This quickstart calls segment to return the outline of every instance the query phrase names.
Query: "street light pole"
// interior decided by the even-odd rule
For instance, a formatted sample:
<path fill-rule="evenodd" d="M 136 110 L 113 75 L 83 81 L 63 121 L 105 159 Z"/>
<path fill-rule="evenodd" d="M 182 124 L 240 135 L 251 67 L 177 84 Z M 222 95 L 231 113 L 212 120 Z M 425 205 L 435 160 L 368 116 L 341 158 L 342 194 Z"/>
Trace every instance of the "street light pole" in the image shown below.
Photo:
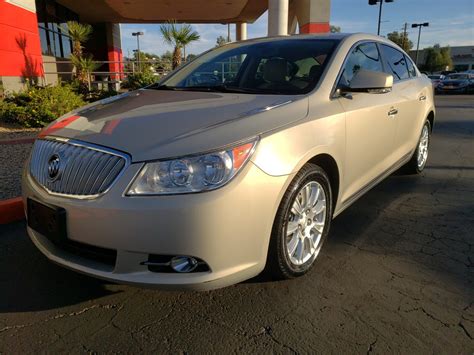
<path fill-rule="evenodd" d="M 402 48 L 403 49 L 405 50 L 405 45 L 407 37 L 407 29 L 408 23 L 405 22 L 404 27 L 403 33 Z"/>
<path fill-rule="evenodd" d="M 378 24 L 377 35 L 380 35 L 381 20 L 382 12 L 383 0 L 380 0 L 379 13 Z"/>
<path fill-rule="evenodd" d="M 414 28 L 419 28 L 418 38 L 417 42 L 417 46 L 415 58 L 415 64 L 418 65 L 419 46 L 420 42 L 421 32 L 422 27 L 428 27 L 430 23 L 426 22 L 424 23 L 412 24 L 411 27 Z"/>
<path fill-rule="evenodd" d="M 379 9 L 378 24 L 377 35 L 380 35 L 381 24 L 382 12 L 383 3 L 384 1 L 388 3 L 395 1 L 393 0 L 368 0 L 369 5 L 376 5 L 377 3 L 381 4 L 379 5 Z"/>
<path fill-rule="evenodd" d="M 138 71 L 141 71 L 140 60 L 140 50 L 139 37 L 145 34 L 142 32 L 133 32 L 132 35 L 137 37 L 137 65 Z"/>

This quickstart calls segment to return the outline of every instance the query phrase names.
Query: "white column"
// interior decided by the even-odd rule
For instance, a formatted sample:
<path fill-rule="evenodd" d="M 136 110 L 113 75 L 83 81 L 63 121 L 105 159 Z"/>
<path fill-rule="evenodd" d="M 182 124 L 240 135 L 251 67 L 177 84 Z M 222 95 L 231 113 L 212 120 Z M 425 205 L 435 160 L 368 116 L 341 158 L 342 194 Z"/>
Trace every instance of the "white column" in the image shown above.
<path fill-rule="evenodd" d="M 268 0 L 268 36 L 284 35 L 288 35 L 288 16 L 289 0 Z"/>
<path fill-rule="evenodd" d="M 247 23 L 243 22 L 244 23 L 236 23 L 236 39 L 237 41 L 246 40 L 247 38 Z"/>

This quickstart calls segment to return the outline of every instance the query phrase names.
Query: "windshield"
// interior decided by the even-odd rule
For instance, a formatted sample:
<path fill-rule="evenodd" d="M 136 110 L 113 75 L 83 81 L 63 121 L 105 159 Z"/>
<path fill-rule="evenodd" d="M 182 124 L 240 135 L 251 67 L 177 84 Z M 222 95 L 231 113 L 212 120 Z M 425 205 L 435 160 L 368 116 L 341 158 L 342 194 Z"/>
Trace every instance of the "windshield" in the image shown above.
<path fill-rule="evenodd" d="M 454 80 L 466 80 L 468 79 L 468 75 L 466 74 L 451 74 L 445 79 Z"/>
<path fill-rule="evenodd" d="M 441 76 L 439 75 L 429 75 L 427 76 L 431 79 L 436 79 L 434 80 L 438 79 L 441 79 Z"/>
<path fill-rule="evenodd" d="M 309 92 L 316 86 L 327 63 L 338 41 L 323 39 L 291 39 L 277 40 L 273 39 L 250 43 L 233 43 L 210 51 L 202 55 L 167 78 L 161 84 L 149 88 L 162 89 L 202 91 L 213 91 L 268 94 L 301 94 Z"/>

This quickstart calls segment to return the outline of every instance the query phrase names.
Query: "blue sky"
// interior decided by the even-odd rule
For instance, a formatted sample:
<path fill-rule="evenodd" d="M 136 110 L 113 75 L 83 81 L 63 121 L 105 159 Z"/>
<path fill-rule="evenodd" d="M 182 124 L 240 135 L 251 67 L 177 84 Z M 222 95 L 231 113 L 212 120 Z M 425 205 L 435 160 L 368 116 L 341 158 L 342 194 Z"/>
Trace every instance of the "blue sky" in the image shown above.
<path fill-rule="evenodd" d="M 468 45 L 474 45 L 474 0 L 394 0 L 394 3 L 384 3 L 381 30 L 381 34 L 384 35 L 395 30 L 401 30 L 405 22 L 411 23 L 430 22 L 430 27 L 423 29 L 420 46 L 421 48 L 438 43 L 451 46 Z M 332 0 L 331 7 L 331 25 L 341 26 L 342 32 L 361 32 L 376 33 L 377 28 L 378 6 L 369 6 L 367 0 Z M 121 24 L 123 54 L 126 56 L 136 48 L 136 40 L 130 33 L 139 30 L 146 34 L 140 39 L 141 50 L 159 54 L 172 49 L 164 43 L 159 33 L 159 24 Z M 218 24 L 192 24 L 201 36 L 201 40 L 189 46 L 187 53 L 200 53 L 214 46 L 218 35 L 227 36 L 227 26 Z M 265 13 L 254 23 L 248 25 L 248 37 L 252 38 L 265 36 L 267 32 L 267 14 Z M 416 45 L 417 31 L 409 27 L 409 37 Z M 231 35 L 235 40 L 235 27 L 231 26 Z"/>

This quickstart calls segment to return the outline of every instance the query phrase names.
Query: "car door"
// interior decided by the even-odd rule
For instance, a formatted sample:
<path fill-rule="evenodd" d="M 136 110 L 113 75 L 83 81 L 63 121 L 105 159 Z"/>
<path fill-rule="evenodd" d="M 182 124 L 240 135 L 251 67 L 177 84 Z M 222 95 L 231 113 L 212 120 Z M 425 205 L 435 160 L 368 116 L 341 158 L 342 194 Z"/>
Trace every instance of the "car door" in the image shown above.
<path fill-rule="evenodd" d="M 344 191 L 341 197 L 343 203 L 347 202 L 359 192 L 368 186 L 392 166 L 394 162 L 393 153 L 397 123 L 395 119 L 396 109 L 394 105 L 395 101 L 393 92 L 379 93 L 368 93 L 358 92 L 340 96 L 337 100 L 339 101 L 346 113 L 346 148 L 344 172 Z M 338 87 L 348 86 L 354 75 L 360 69 L 383 72 L 382 59 L 377 46 L 374 42 L 362 42 L 353 47 L 347 57 L 338 82 Z"/>
<path fill-rule="evenodd" d="M 394 152 L 399 159 L 404 159 L 410 156 L 419 138 L 421 128 L 426 110 L 425 106 L 427 103 L 428 91 L 432 87 L 427 87 L 418 75 L 413 63 L 399 50 L 391 46 L 384 44 L 379 45 L 384 62 L 385 71 L 394 76 L 394 83 L 392 89 L 392 95 L 395 101 L 394 106 L 398 111 L 395 119 L 397 122 L 397 128 L 395 140 Z"/>

